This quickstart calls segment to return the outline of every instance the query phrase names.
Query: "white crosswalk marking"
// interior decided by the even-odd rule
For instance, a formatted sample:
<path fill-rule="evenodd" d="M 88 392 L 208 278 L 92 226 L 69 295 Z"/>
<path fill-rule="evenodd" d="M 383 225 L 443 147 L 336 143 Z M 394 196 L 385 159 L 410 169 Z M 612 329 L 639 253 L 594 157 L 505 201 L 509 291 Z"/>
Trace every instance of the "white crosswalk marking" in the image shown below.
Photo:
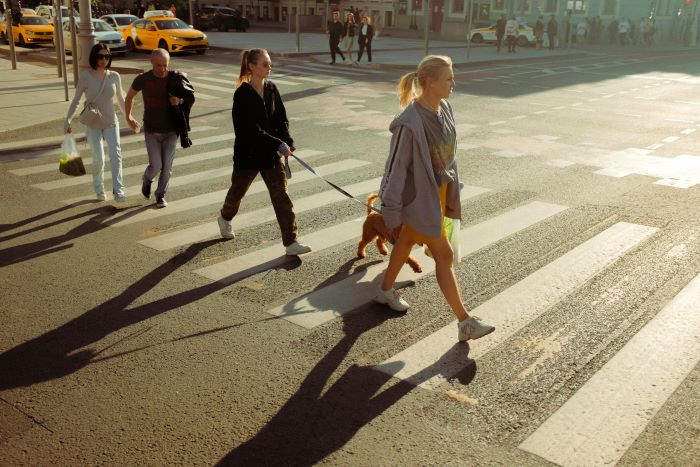
<path fill-rule="evenodd" d="M 360 77 L 365 75 L 365 73 L 358 71 L 353 71 L 341 69 L 323 67 L 323 66 L 308 65 L 300 66 L 290 65 L 286 67 L 292 69 L 297 69 L 308 72 L 325 73 L 335 74 L 340 75 L 344 75 L 350 77 Z"/>
<path fill-rule="evenodd" d="M 46 164 L 42 164 L 19 169 L 9 170 L 10 173 L 21 176 L 47 172 L 52 172 L 57 171 L 57 162 Z M 144 136 L 141 134 L 121 138 L 121 145 L 133 142 L 144 142 L 144 147 L 137 150 L 122 151 L 122 159 L 139 156 L 146 155 Z M 195 145 L 193 149 L 197 146 L 217 142 L 229 140 L 233 141 L 233 135 L 222 134 L 224 135 L 216 135 L 200 139 L 198 138 L 192 138 Z M 208 131 L 217 128 L 207 127 L 200 127 L 192 130 L 188 134 L 198 133 L 202 131 Z M 86 165 L 92 164 L 92 157 L 83 157 L 83 163 Z M 106 155 L 105 171 L 109 169 L 108 155 Z"/>
<path fill-rule="evenodd" d="M 228 95 L 233 96 L 234 91 L 235 91 L 234 87 L 234 83 L 231 83 L 229 87 L 219 86 L 210 84 L 206 84 L 199 81 L 191 83 L 197 89 L 202 88 L 210 90 L 218 91 Z"/>
<path fill-rule="evenodd" d="M 219 83 L 228 84 L 232 86 L 236 86 L 235 85 L 234 81 L 217 78 L 200 76 L 196 79 L 202 79 L 208 81 Z M 271 77 L 272 82 L 276 84 L 284 85 L 293 86 L 301 84 L 301 83 L 289 81 L 288 80 L 278 79 L 275 77 Z M 230 91 L 234 91 L 233 87 Z"/>
<path fill-rule="evenodd" d="M 476 359 L 507 340 L 514 334 L 628 251 L 655 233 L 658 228 L 626 223 L 618 223 L 567 253 L 476 308 L 473 313 L 496 327 L 496 331 L 470 346 L 469 358 Z M 463 347 L 456 343 L 456 326 L 455 321 L 375 367 L 380 370 L 427 389 L 432 389 L 456 374 L 468 364 Z"/>
<path fill-rule="evenodd" d="M 518 447 L 560 465 L 615 465 L 669 397 L 700 360 L 700 275 L 694 278 L 664 309 L 648 323 L 609 361 L 558 410 Z"/>
<path fill-rule="evenodd" d="M 232 283 L 251 275 L 269 269 L 283 265 L 291 260 L 289 256 L 279 254 L 281 248 L 276 245 L 206 267 L 194 271 L 201 276 L 224 283 Z M 324 249 L 341 244 L 352 239 L 358 239 L 361 235 L 361 226 L 364 218 L 355 219 L 315 232 L 304 235 L 304 241 L 314 246 L 313 252 L 318 252 Z M 462 201 L 490 191 L 489 189 L 479 187 L 465 186 L 462 190 Z"/>
<path fill-rule="evenodd" d="M 212 222 L 143 240 L 138 243 L 157 250 L 164 250 L 216 237 L 220 235 L 217 221 Z M 334 190 L 329 190 L 294 201 L 294 212 L 298 213 L 324 206 L 336 201 L 346 200 L 345 196 Z M 276 219 L 272 206 L 237 215 L 234 221 L 234 229 L 243 228 L 261 224 Z M 378 189 L 381 178 L 375 178 L 363 182 L 344 187 L 346 191 L 357 195 L 374 191 Z M 219 201 L 223 203 L 223 196 Z"/>
<path fill-rule="evenodd" d="M 293 301 L 266 311 L 272 315 L 282 317 L 300 326 L 311 329 L 359 307 L 371 301 L 375 294 L 377 285 L 376 281 L 386 268 L 386 264 L 380 264 L 369 267 L 361 273 L 357 273 L 345 279 L 301 297 Z M 518 231 L 533 225 L 566 209 L 564 206 L 538 202 L 533 202 L 492 219 L 462 230 L 461 235 L 462 257 L 509 236 Z M 428 258 L 419 250 L 414 250 L 413 255 L 421 262 L 423 271 L 418 274 L 404 266 L 396 282 L 417 280 L 433 271 L 435 264 L 433 260 Z"/>
<path fill-rule="evenodd" d="M 228 188 L 215 191 L 170 202 L 167 210 L 157 209 L 152 209 L 139 212 L 124 216 L 116 216 L 104 222 L 112 227 L 117 227 L 155 219 L 190 210 L 209 206 L 222 204 L 228 190 Z M 317 171 L 323 175 L 327 175 L 356 168 L 368 163 L 350 159 L 318 167 Z M 287 182 L 289 186 L 313 179 L 314 175 L 309 172 L 303 171 Z M 252 194 L 264 192 L 266 187 L 263 181 L 259 181 L 252 184 L 247 193 Z"/>

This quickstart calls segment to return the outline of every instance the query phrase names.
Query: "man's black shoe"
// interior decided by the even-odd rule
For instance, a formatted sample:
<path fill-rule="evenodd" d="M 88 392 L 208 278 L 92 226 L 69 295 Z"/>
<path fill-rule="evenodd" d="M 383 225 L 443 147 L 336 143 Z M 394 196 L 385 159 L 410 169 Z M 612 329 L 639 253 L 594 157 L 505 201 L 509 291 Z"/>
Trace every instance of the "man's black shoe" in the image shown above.
<path fill-rule="evenodd" d="M 150 198 L 151 190 L 151 182 L 145 181 L 144 179 L 142 186 L 142 193 L 145 198 L 148 199 Z"/>
<path fill-rule="evenodd" d="M 332 65 L 336 63 L 335 61 L 328 62 L 330 63 L 328 64 Z"/>

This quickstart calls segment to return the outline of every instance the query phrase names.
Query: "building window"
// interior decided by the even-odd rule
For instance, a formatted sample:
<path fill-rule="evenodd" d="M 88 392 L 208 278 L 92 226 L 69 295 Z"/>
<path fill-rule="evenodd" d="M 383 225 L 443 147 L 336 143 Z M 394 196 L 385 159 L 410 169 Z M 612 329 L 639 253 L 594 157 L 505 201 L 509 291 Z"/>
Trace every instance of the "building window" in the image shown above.
<path fill-rule="evenodd" d="M 515 11 L 519 13 L 528 13 L 530 10 L 530 0 L 519 0 L 516 2 L 517 4 Z"/>
<path fill-rule="evenodd" d="M 400 0 L 399 3 L 399 7 L 398 14 L 401 15 L 406 15 L 407 13 L 407 0 Z"/>
<path fill-rule="evenodd" d="M 422 11 L 423 9 L 423 0 L 414 0 L 414 10 L 417 11 Z"/>
<path fill-rule="evenodd" d="M 571 11 L 575 14 L 586 13 L 588 5 L 587 0 L 568 0 L 567 5 L 567 11 Z"/>
<path fill-rule="evenodd" d="M 556 0 L 546 0 L 544 4 L 543 13 L 556 13 L 557 11 L 557 7 L 558 1 Z"/>
<path fill-rule="evenodd" d="M 616 0 L 605 0 L 603 1 L 601 15 L 612 16 L 617 15 L 618 5 L 618 1 Z"/>
<path fill-rule="evenodd" d="M 463 13 L 464 11 L 464 0 L 453 0 L 452 5 L 452 13 Z"/>
<path fill-rule="evenodd" d="M 504 11 L 505 9 L 505 0 L 493 0 L 493 10 L 500 11 Z"/>

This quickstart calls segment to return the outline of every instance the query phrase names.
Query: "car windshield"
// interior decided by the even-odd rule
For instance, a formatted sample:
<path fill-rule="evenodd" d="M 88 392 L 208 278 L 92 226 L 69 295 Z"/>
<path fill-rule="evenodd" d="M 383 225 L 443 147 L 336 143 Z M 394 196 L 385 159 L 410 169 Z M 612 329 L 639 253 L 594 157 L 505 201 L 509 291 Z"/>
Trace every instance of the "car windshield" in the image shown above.
<path fill-rule="evenodd" d="M 115 29 L 103 20 L 93 20 L 93 25 L 95 32 L 110 32 L 115 31 Z"/>
<path fill-rule="evenodd" d="M 24 16 L 20 18 L 20 24 L 23 25 L 47 25 L 51 24 L 49 22 L 46 18 L 42 17 L 33 17 Z"/>
<path fill-rule="evenodd" d="M 155 21 L 156 25 L 157 25 L 158 29 L 164 30 L 179 29 L 185 29 L 189 28 L 188 24 L 183 21 L 179 19 L 169 19 L 167 20 L 159 20 Z"/>
<path fill-rule="evenodd" d="M 130 16 L 128 17 L 117 17 L 113 18 L 119 26 L 127 26 L 138 19 L 136 16 Z"/>

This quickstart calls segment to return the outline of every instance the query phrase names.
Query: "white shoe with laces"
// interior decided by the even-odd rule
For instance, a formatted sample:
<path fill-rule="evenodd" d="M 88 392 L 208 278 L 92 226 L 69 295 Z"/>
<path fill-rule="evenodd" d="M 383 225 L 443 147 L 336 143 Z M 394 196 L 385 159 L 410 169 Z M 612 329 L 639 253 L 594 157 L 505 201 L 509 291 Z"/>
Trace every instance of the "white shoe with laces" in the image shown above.
<path fill-rule="evenodd" d="M 469 340 L 478 339 L 494 331 L 496 327 L 481 323 L 479 319 L 473 316 L 469 316 L 466 320 L 458 323 L 458 341 L 463 342 Z"/>
<path fill-rule="evenodd" d="M 388 305 L 392 310 L 397 311 L 405 311 L 409 309 L 409 305 L 399 294 L 394 288 L 392 288 L 386 291 L 382 290 L 381 285 L 377 290 L 377 292 L 374 301 L 378 303 Z"/>
<path fill-rule="evenodd" d="M 222 238 L 227 239 L 234 239 L 235 235 L 233 230 L 231 221 L 227 220 L 220 214 L 217 219 L 220 232 Z"/>
<path fill-rule="evenodd" d="M 295 240 L 293 243 L 285 247 L 285 254 L 291 256 L 295 256 L 311 252 L 312 250 L 310 246 L 299 243 Z"/>

